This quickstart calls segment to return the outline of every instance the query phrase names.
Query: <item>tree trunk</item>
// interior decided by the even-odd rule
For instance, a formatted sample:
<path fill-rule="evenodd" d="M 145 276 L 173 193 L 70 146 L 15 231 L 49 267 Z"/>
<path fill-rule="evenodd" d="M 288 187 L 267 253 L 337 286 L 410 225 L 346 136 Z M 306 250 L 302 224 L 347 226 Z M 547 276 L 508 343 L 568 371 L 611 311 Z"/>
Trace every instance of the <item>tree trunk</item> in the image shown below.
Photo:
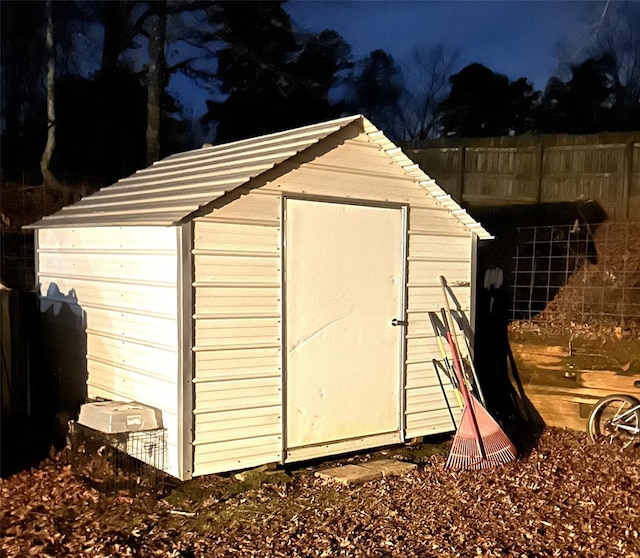
<path fill-rule="evenodd" d="M 166 15 L 166 2 L 162 1 L 155 5 L 157 12 L 151 16 L 151 35 L 149 41 L 149 60 L 147 82 L 147 131 L 146 135 L 147 145 L 147 154 L 146 161 L 148 166 L 160 158 L 160 128 L 161 106 L 161 96 L 163 88 L 163 78 L 165 62 L 164 51 Z"/>
<path fill-rule="evenodd" d="M 41 158 L 40 165 L 44 186 L 62 187 L 50 170 L 50 164 L 56 144 L 55 99 L 55 59 L 53 31 L 52 0 L 47 0 L 46 5 L 46 16 L 47 20 L 46 29 L 46 44 L 48 55 L 48 60 L 46 80 L 47 100 L 47 140 L 44 151 Z"/>

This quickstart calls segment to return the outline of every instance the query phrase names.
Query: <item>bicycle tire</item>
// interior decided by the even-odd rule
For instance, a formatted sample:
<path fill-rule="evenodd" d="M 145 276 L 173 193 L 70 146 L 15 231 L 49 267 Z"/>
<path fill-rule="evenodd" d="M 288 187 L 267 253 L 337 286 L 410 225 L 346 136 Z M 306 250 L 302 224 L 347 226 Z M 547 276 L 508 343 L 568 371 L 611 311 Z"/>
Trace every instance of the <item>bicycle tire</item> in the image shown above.
<path fill-rule="evenodd" d="M 607 442 L 611 445 L 615 445 L 624 448 L 634 442 L 634 439 L 639 439 L 638 434 L 631 434 L 627 431 L 612 427 L 610 421 L 617 416 L 640 404 L 640 401 L 634 397 L 624 394 L 614 394 L 600 399 L 593 408 L 589 416 L 587 426 L 587 433 L 590 440 L 595 443 Z M 640 409 L 636 408 L 625 422 L 626 425 L 637 429 L 640 428 Z"/>

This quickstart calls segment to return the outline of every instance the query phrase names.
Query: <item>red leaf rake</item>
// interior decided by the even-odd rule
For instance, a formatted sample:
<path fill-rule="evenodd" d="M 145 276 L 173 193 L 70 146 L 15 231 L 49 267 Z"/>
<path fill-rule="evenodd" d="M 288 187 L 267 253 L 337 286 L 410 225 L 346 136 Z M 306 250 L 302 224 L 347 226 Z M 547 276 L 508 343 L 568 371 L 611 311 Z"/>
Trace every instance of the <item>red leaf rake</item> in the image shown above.
<path fill-rule="evenodd" d="M 517 454 L 514 446 L 500 427 L 487 411 L 468 390 L 462 370 L 455 326 L 452 316 L 446 280 L 442 275 L 440 279 L 446 304 L 447 328 L 446 336 L 450 348 L 455 372 L 464 403 L 464 410 L 445 467 L 460 470 L 471 470 L 486 469 L 515 460 Z"/>

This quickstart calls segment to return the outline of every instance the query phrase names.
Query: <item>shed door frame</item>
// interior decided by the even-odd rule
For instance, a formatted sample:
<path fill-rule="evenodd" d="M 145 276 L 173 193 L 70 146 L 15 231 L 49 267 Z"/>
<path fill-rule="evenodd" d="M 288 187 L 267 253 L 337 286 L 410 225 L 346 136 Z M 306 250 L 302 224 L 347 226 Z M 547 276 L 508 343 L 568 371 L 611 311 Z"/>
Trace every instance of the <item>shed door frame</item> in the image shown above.
<path fill-rule="evenodd" d="M 286 210 L 287 200 L 327 203 L 399 210 L 401 215 L 401 232 L 402 244 L 400 252 L 400 280 L 399 295 L 400 315 L 395 317 L 407 323 L 407 290 L 408 216 L 409 206 L 401 203 L 379 202 L 373 200 L 347 199 L 324 196 L 286 195 L 282 197 L 281 235 L 282 283 L 282 369 L 283 373 L 282 392 L 282 437 L 283 443 L 282 462 L 292 462 L 357 450 L 405 442 L 406 427 L 406 359 L 407 325 L 398 326 L 399 343 L 398 360 L 398 413 L 398 431 L 393 433 L 354 438 L 342 441 L 322 443 L 302 448 L 288 449 L 287 430 L 287 339 L 286 318 L 287 314 L 286 293 Z"/>

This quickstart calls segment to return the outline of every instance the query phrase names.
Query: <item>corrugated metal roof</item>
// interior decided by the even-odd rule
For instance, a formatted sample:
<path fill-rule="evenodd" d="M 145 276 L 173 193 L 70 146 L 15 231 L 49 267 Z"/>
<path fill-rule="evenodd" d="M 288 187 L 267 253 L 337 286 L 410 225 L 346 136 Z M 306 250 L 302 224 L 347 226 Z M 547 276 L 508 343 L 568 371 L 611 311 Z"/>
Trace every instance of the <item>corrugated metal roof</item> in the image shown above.
<path fill-rule="evenodd" d="M 352 123 L 358 122 L 365 133 L 429 193 L 481 239 L 493 237 L 478 223 L 379 130 L 363 116 L 355 115 L 299 128 L 220 145 L 206 147 L 170 156 L 115 183 L 25 228 L 30 229 L 56 227 L 145 225 L 154 226 L 170 226 L 186 220 L 201 208 L 280 164 Z"/>

